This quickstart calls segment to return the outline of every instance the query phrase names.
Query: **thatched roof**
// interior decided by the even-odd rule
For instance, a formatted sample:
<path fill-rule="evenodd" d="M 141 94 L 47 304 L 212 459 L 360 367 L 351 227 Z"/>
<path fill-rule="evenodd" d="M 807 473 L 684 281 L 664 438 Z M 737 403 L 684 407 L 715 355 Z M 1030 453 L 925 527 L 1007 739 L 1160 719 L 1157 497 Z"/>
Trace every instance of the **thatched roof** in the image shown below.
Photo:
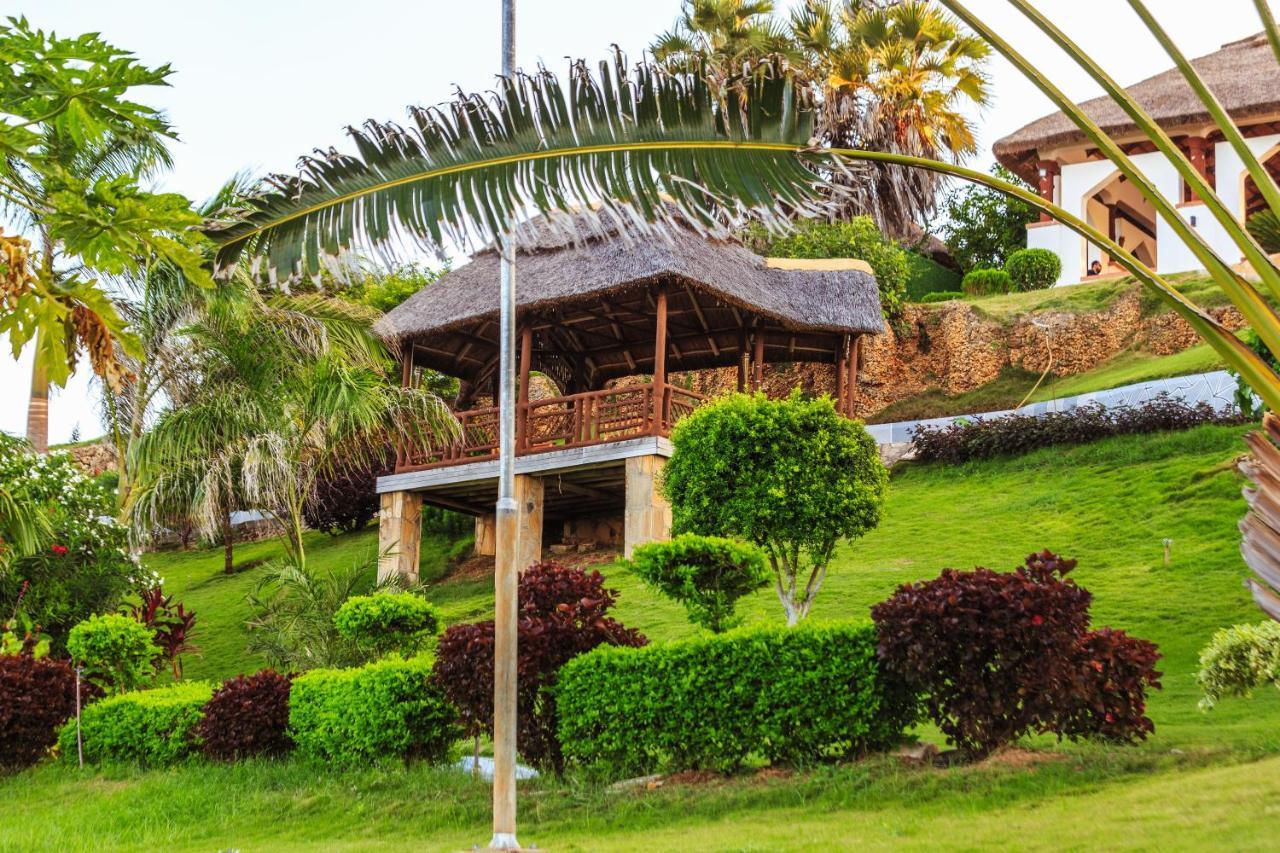
<path fill-rule="evenodd" d="M 557 361 L 564 376 L 576 369 L 580 383 L 595 385 L 608 378 L 645 371 L 652 366 L 656 295 L 660 287 L 668 293 L 670 371 L 735 364 L 743 330 L 764 329 L 768 361 L 824 361 L 832 357 L 843 335 L 882 332 L 883 324 L 876 280 L 865 263 L 826 263 L 827 269 L 781 269 L 735 242 L 710 240 L 684 227 L 667 238 L 624 238 L 611 230 L 571 239 L 569 229 L 546 227 L 543 236 L 517 258 L 517 296 L 519 320 L 536 328 L 535 370 Z M 475 381 L 489 377 L 497 350 L 499 257 L 489 249 L 420 291 L 383 318 L 380 332 L 415 349 L 415 363 Z"/>
<path fill-rule="evenodd" d="M 1220 50 L 1191 61 L 1194 68 L 1237 122 L 1252 118 L 1280 112 L 1280 79 L 1275 58 L 1264 35 L 1260 34 L 1224 45 Z M 1166 131 L 1212 122 L 1207 110 L 1175 67 L 1126 88 Z M 996 142 L 992 148 L 996 158 L 1007 167 L 1034 182 L 1036 152 L 1083 142 L 1087 139 L 1064 113 L 1055 112 L 1031 123 Z M 1131 120 L 1107 95 L 1081 103 L 1083 109 L 1108 135 L 1119 136 L 1138 130 Z"/>

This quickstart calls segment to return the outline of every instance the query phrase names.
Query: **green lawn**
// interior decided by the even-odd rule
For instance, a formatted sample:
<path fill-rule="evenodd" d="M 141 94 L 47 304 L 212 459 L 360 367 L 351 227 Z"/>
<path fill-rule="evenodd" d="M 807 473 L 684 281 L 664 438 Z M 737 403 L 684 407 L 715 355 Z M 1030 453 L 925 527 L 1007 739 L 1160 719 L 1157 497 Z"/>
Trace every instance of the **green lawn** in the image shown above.
<path fill-rule="evenodd" d="M 841 766 L 615 794 L 583 779 L 533 781 L 522 786 L 522 841 L 562 850 L 686 849 L 749 850 L 868 848 L 1182 849 L 1266 847 L 1280 802 L 1280 696 L 1272 690 L 1201 713 L 1194 678 L 1198 650 L 1218 626 L 1261 619 L 1243 588 L 1236 523 L 1244 508 L 1233 463 L 1243 450 L 1240 428 L 1207 427 L 1187 432 L 1125 438 L 967 466 L 909 465 L 895 470 L 884 524 L 874 533 L 841 551 L 815 607 L 815 618 L 861 618 L 901 582 L 932 576 L 945 566 L 1011 568 L 1028 552 L 1046 547 L 1080 559 L 1074 577 L 1095 594 L 1095 624 L 1117 626 L 1161 645 L 1165 688 L 1149 702 L 1157 733 L 1141 746 L 1061 745 L 1043 736 L 1028 743 L 1038 761 L 943 770 L 910 768 L 883 757 Z M 0 820 L 0 850 L 79 849 L 462 849 L 488 839 L 486 786 L 437 768 L 392 766 L 343 773 L 292 760 L 221 767 L 198 765 L 150 773 L 125 767 L 87 773 L 49 765 L 0 782 L 6 813 L 22 820 Z M 254 573 L 222 579 L 217 555 L 162 555 L 156 564 L 202 619 L 203 675 L 226 675 L 247 667 L 238 656 L 237 604 Z M 678 608 L 653 596 L 625 570 L 607 566 L 608 581 L 621 592 L 618 617 L 658 641 L 693 633 Z M 452 619 L 480 617 L 492 603 L 488 582 L 445 580 L 428 589 Z M 355 560 L 375 539 L 369 534 L 312 543 L 312 560 Z M 781 609 L 769 592 L 745 601 L 748 622 L 781 621 Z M 1161 559 L 1164 538 L 1173 539 L 1169 566 Z"/>

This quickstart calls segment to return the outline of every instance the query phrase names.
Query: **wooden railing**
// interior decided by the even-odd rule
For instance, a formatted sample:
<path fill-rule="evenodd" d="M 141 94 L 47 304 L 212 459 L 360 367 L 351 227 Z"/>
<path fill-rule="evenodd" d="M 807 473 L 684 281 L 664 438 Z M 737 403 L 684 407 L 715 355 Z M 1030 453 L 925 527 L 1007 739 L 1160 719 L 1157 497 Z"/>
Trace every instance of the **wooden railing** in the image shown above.
<path fill-rule="evenodd" d="M 666 383 L 651 383 L 530 401 L 517 406 L 516 453 L 521 455 L 593 445 L 650 435 L 668 437 L 674 424 L 706 400 L 706 396 Z M 461 428 L 461 440 L 448 444 L 398 449 L 396 468 L 398 472 L 495 459 L 498 454 L 498 408 L 489 407 L 455 413 Z"/>

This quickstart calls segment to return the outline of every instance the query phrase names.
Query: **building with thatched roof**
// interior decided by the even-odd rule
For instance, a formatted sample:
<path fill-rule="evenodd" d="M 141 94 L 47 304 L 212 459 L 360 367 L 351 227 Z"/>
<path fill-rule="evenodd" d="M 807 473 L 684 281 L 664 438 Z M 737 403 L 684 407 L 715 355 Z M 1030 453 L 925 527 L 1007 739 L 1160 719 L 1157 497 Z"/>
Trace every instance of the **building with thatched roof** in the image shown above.
<path fill-rule="evenodd" d="M 1085 137 L 1066 115 L 1054 112 L 997 141 L 992 149 L 998 161 L 1040 190 L 1040 194 L 1080 216 L 1162 274 L 1198 269 L 1198 261 L 1142 196 Z M 1170 69 L 1127 88 L 1127 92 L 1144 107 L 1181 148 L 1230 209 L 1236 210 L 1242 221 L 1262 207 L 1262 200 L 1236 152 L 1224 141 L 1203 104 L 1177 69 Z M 1280 76 L 1264 34 L 1223 45 L 1220 50 L 1191 62 L 1239 127 L 1251 148 L 1273 174 L 1280 174 Z M 1164 195 L 1178 201 L 1182 216 L 1201 232 L 1211 246 L 1226 257 L 1238 257 L 1238 249 L 1189 190 L 1173 167 L 1138 130 L 1129 117 L 1107 96 L 1081 103 L 1084 112 L 1117 142 Z M 1105 253 L 1057 223 L 1045 219 L 1028 227 L 1028 246 L 1053 250 L 1063 261 L 1062 284 L 1090 280 L 1089 269 L 1097 261 L 1104 276 L 1122 273 Z"/>
<path fill-rule="evenodd" d="M 878 288 L 870 267 L 860 260 L 806 261 L 761 258 L 734 241 L 711 239 L 683 226 L 662 237 L 636 238 L 607 227 L 595 232 L 547 227 L 517 255 L 518 399 L 515 444 L 522 566 L 539 558 L 544 539 L 604 541 L 627 548 L 667 535 L 671 516 L 654 480 L 670 452 L 669 436 L 676 421 L 705 401 L 699 393 L 670 382 L 668 373 L 737 365 L 740 389 L 758 388 L 766 363 L 811 362 L 835 365 L 837 407 L 847 415 L 853 411 L 861 336 L 884 330 Z M 456 410 L 462 437 L 444 445 L 397 448 L 396 472 L 381 479 L 383 548 L 397 551 L 385 570 L 416 574 L 419 509 L 424 502 L 477 516 L 477 551 L 492 553 L 499 415 L 494 405 L 499 353 L 498 255 L 489 249 L 411 297 L 385 317 L 379 330 L 402 354 L 404 383 L 417 384 L 434 370 L 461 380 Z M 553 385 L 551 396 L 530 397 L 532 372 Z"/>

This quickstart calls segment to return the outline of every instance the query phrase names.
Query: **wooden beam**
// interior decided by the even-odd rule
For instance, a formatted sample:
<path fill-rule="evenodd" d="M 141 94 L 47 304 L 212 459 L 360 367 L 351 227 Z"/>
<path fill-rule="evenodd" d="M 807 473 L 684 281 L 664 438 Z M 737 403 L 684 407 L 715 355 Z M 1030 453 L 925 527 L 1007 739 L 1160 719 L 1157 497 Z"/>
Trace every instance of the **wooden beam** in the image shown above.
<path fill-rule="evenodd" d="M 764 334 L 762 329 L 756 328 L 753 353 L 753 364 L 752 377 L 753 391 L 760 391 L 763 385 L 764 371 Z"/>
<path fill-rule="evenodd" d="M 660 290 L 657 295 L 656 314 L 656 323 L 653 388 L 652 432 L 656 435 L 661 433 L 664 410 L 666 374 L 667 324 L 667 295 L 665 290 Z"/>

